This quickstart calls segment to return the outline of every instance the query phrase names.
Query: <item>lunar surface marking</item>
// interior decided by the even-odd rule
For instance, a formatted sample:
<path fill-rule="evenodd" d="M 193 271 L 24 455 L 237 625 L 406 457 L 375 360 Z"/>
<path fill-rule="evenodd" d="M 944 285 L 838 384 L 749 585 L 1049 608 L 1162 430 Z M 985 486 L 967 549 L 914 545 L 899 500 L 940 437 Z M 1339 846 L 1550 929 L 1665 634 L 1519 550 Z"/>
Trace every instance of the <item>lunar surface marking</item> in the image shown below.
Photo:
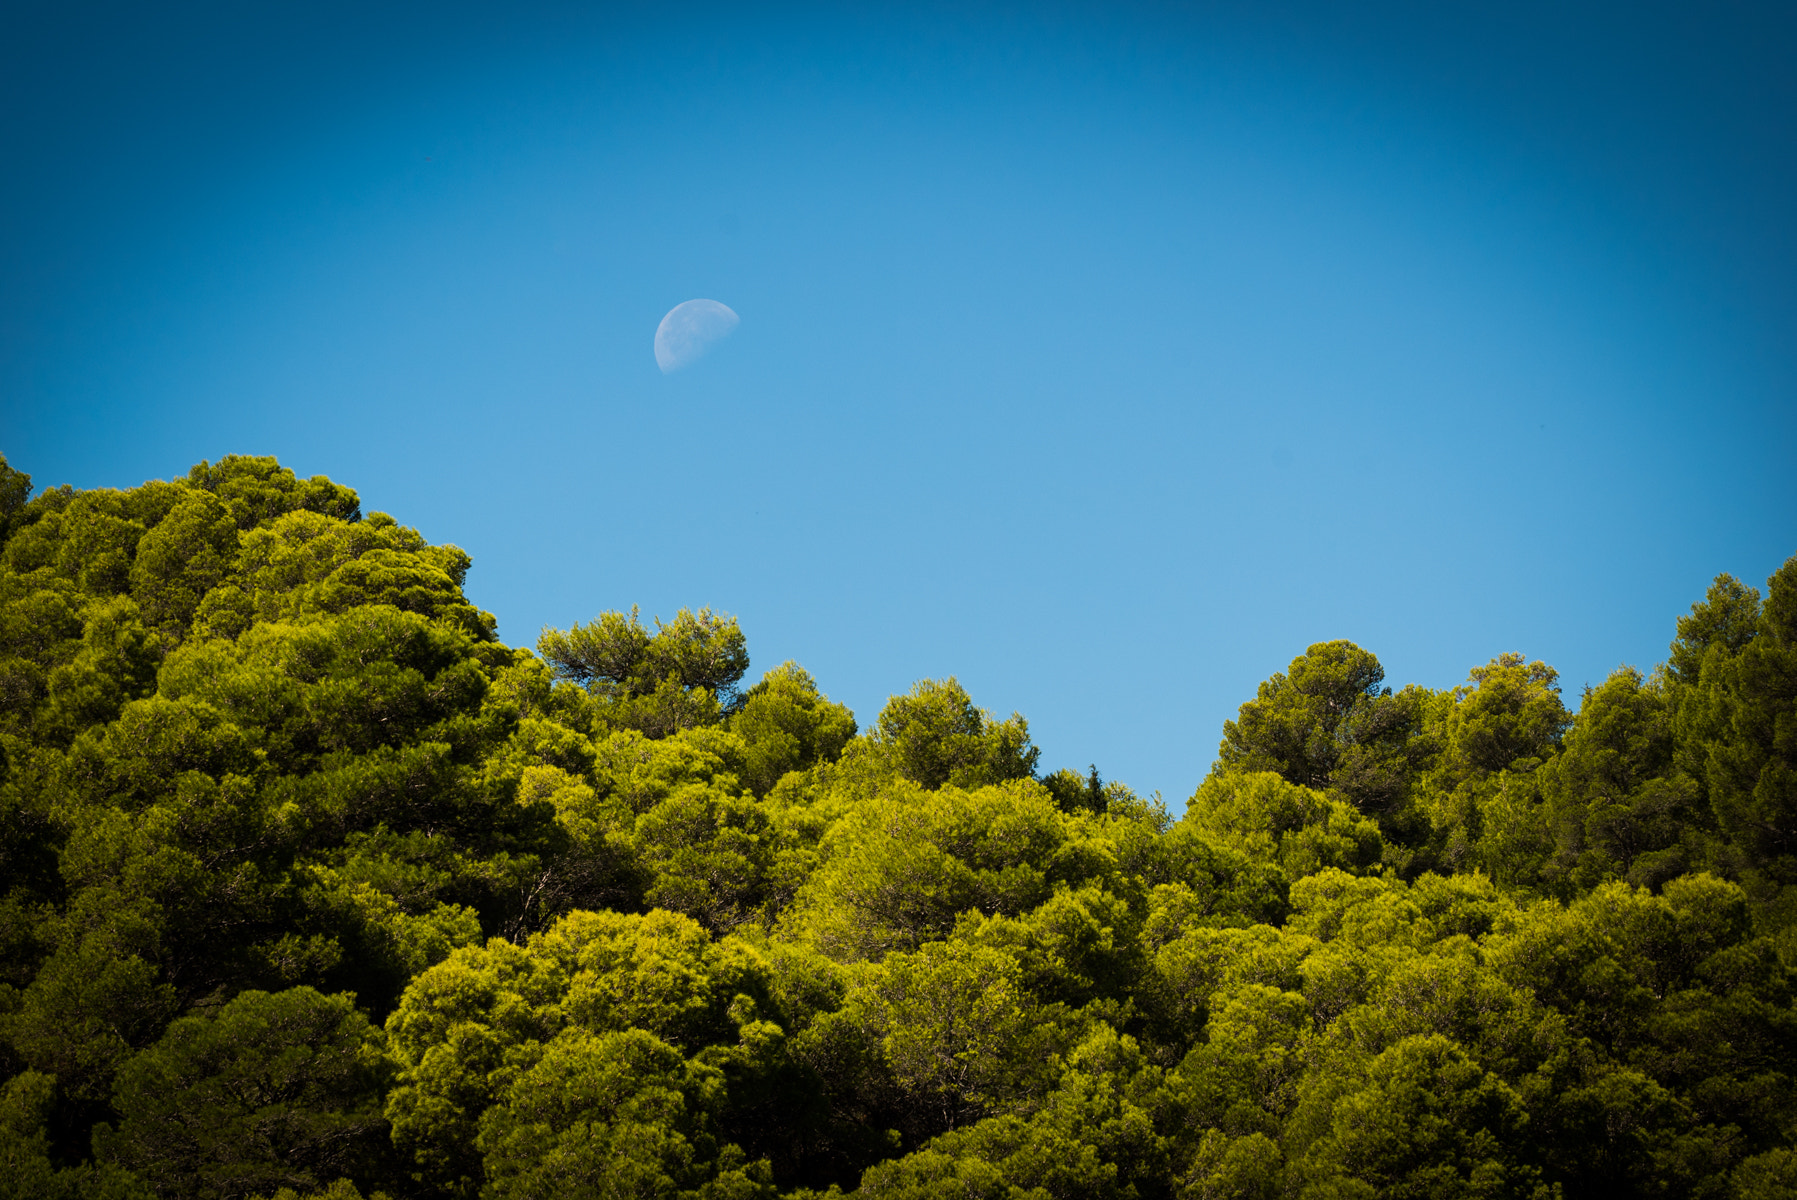
<path fill-rule="evenodd" d="M 740 322 L 738 315 L 726 305 L 711 299 L 694 299 L 679 304 L 666 314 L 657 328 L 654 343 L 656 361 L 664 374 L 682 369 L 706 354 L 716 342 L 728 336 Z"/>

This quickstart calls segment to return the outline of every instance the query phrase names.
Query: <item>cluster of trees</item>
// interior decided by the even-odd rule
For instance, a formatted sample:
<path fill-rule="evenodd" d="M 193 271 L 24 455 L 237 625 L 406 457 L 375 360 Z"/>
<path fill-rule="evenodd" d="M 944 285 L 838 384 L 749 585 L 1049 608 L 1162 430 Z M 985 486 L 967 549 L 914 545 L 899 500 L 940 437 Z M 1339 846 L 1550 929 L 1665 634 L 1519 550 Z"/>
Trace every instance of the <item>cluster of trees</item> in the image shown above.
<path fill-rule="evenodd" d="M 749 654 L 736 621 L 704 609 L 646 625 L 633 609 L 509 649 L 460 589 L 469 558 L 268 459 L 235 457 L 131 490 L 44 490 L 0 464 L 0 1197 L 398 1198 L 955 1196 L 988 1198 L 1797 1197 L 1797 558 L 1758 592 L 1724 575 L 1683 620 L 1663 668 L 1619 671 L 1567 710 L 1550 667 L 1504 654 L 1449 691 L 1386 688 L 1375 656 L 1344 640 L 1312 646 L 1243 705 L 1182 819 L 1091 771 L 1043 771 L 1024 718 L 995 719 L 952 680 L 919 682 L 864 730 L 791 662 L 744 688 Z"/>

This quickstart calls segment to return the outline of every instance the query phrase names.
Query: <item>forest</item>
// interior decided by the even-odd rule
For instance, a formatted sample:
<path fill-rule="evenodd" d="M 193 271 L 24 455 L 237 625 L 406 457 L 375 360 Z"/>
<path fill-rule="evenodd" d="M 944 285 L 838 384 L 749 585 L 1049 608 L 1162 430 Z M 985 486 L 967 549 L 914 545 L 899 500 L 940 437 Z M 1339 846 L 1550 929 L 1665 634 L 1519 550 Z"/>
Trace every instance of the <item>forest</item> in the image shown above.
<path fill-rule="evenodd" d="M 130 490 L 47 488 L 0 461 L 0 1198 L 248 1200 L 937 1197 L 1024 1200 L 1797 1196 L 1797 556 L 1758 588 L 1724 574 L 1669 626 L 1665 663 L 1618 670 L 1568 706 L 1550 665 L 1500 652 L 1451 690 L 1388 686 L 1375 653 L 1345 640 L 1312 644 L 1245 698 L 1181 817 L 1099 772 L 1044 762 L 1023 717 L 984 711 L 955 679 L 918 681 L 864 725 L 792 661 L 755 675 L 738 621 L 703 607 L 660 618 L 613 610 L 513 648 L 462 591 L 470 557 L 361 504 L 350 487 L 235 455 Z"/>

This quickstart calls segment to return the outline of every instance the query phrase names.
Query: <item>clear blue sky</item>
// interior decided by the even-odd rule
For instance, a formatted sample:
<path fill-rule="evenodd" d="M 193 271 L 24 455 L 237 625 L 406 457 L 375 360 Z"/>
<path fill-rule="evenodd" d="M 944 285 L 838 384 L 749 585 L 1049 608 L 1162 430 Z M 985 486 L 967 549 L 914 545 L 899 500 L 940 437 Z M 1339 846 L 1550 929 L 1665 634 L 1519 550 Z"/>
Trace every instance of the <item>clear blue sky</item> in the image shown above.
<path fill-rule="evenodd" d="M 468 589 L 513 643 L 632 602 L 655 614 L 704 603 L 741 616 L 758 672 L 794 657 L 865 721 L 916 678 L 957 674 L 983 706 L 1029 717 L 1046 766 L 1087 765 L 1180 805 L 1213 760 L 1222 720 L 1309 642 L 1347 636 L 1380 654 L 1391 682 L 1451 686 L 1496 653 L 1514 650 L 1559 666 L 1570 700 L 1618 664 L 1660 661 L 1676 618 L 1723 569 L 1758 583 L 1797 547 L 1797 14 L 1792 5 L 1313 3 L 866 6 L 186 3 L 12 3 L 0 29 L 0 450 L 41 484 L 129 486 L 228 453 L 273 453 L 302 474 L 324 473 L 475 560 Z M 658 372 L 651 339 L 666 310 L 695 296 L 722 300 L 742 316 L 734 337 L 685 373 Z"/>

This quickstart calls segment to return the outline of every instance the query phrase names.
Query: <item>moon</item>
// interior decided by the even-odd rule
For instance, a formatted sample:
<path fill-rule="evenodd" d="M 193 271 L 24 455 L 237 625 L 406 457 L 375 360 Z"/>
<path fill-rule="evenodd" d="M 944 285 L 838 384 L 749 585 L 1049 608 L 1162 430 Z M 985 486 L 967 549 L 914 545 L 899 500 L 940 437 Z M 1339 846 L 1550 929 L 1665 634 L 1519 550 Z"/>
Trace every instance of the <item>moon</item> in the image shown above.
<path fill-rule="evenodd" d="M 677 305 L 664 316 L 657 329 L 654 341 L 655 358 L 662 372 L 668 374 L 686 367 L 709 351 L 713 344 L 731 334 L 740 322 L 738 315 L 726 305 L 711 299 L 692 299 Z"/>

